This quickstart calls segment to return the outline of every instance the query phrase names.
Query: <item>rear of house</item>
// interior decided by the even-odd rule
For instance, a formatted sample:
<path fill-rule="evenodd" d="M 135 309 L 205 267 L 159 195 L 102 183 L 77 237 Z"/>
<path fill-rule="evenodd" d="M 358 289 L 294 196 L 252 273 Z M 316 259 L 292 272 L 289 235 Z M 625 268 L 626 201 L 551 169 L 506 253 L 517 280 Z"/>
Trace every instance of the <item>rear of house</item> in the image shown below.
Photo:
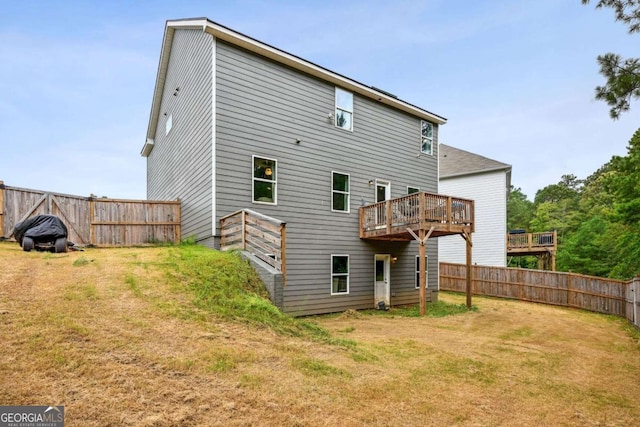
<path fill-rule="evenodd" d="M 142 154 L 147 157 L 147 197 L 155 199 L 182 199 L 182 236 L 194 236 L 198 242 L 214 248 L 219 247 L 220 218 L 246 208 L 286 223 L 286 285 L 282 290 L 281 308 L 288 313 L 304 315 L 374 307 L 380 299 L 373 296 L 377 285 L 387 305 L 419 303 L 417 272 L 418 245 L 414 242 L 360 239 L 359 207 L 417 191 L 438 193 L 438 128 L 446 119 L 402 101 L 390 94 L 374 89 L 205 19 L 169 21 L 166 26 L 147 138 Z M 427 299 L 436 299 L 438 286 L 437 238 L 427 241 Z"/>

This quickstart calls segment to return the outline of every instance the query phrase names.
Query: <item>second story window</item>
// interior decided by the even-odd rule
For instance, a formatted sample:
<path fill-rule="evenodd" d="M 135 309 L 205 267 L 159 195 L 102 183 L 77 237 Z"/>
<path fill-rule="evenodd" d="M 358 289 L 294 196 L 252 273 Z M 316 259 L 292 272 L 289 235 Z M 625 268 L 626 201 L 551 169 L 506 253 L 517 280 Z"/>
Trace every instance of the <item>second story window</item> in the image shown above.
<path fill-rule="evenodd" d="M 353 94 L 351 93 L 336 87 L 335 90 L 335 102 L 336 106 L 335 111 L 335 126 L 346 130 L 353 131 Z"/>
<path fill-rule="evenodd" d="M 425 121 L 421 121 L 421 153 L 433 155 L 433 124 Z"/>
<path fill-rule="evenodd" d="M 277 200 L 277 191 L 276 160 L 253 156 L 253 202 L 262 203 L 276 204 Z"/>
<path fill-rule="evenodd" d="M 420 191 L 420 189 L 416 187 L 407 186 L 407 193 L 408 195 L 421 192 Z"/>
<path fill-rule="evenodd" d="M 349 211 L 350 198 L 349 189 L 349 175 L 337 172 L 332 172 L 332 211 L 344 212 L 348 213 Z"/>

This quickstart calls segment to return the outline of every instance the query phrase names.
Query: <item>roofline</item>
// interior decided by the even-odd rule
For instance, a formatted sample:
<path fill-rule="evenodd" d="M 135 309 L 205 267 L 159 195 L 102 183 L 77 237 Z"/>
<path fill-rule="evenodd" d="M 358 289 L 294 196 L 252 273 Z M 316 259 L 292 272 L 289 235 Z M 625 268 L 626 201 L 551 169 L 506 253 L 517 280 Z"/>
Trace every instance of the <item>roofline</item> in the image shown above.
<path fill-rule="evenodd" d="M 507 165 L 503 166 L 485 169 L 459 173 L 440 176 L 440 179 L 445 179 L 458 177 L 465 176 L 476 175 L 485 173 L 494 172 L 504 171 L 508 173 L 512 171 L 512 165 Z"/>
<path fill-rule="evenodd" d="M 201 29 L 217 38 L 308 74 L 384 104 L 440 125 L 446 123 L 447 119 L 443 117 L 369 87 L 361 83 L 270 45 L 264 43 L 205 18 L 189 18 L 191 19 L 168 20 L 165 27 L 165 31 L 160 58 L 147 134 L 148 139 L 154 139 L 156 130 L 162 93 L 166 76 L 174 33 L 176 29 Z"/>

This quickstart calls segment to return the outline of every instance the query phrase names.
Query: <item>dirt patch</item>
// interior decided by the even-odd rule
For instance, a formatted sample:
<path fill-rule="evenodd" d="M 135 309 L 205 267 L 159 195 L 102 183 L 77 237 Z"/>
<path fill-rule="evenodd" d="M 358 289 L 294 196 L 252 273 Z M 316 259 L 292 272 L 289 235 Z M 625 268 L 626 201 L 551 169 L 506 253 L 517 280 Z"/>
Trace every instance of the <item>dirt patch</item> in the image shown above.
<path fill-rule="evenodd" d="M 195 309 L 190 295 L 168 285 L 160 268 L 168 248 L 90 250 L 65 254 L 23 253 L 17 245 L 0 244 L 0 339 L 4 345 L 0 357 L 0 400 L 1 404 L 65 405 L 68 426 L 187 426 L 194 425 L 372 426 L 513 425 L 624 426 L 640 424 L 640 344 L 623 320 L 579 311 L 504 300 L 473 298 L 479 311 L 441 318 L 413 318 L 366 316 L 352 310 L 339 316 L 317 318 L 319 323 L 348 345 L 331 345 L 279 336 L 266 329 L 224 321 Z M 464 297 L 444 294 L 442 298 L 458 304 Z"/>

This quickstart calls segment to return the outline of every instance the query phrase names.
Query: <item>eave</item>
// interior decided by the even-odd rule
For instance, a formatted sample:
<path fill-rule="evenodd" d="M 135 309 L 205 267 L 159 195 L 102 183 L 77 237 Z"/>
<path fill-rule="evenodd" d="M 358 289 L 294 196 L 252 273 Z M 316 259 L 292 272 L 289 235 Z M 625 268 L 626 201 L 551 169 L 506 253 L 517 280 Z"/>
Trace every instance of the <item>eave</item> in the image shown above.
<path fill-rule="evenodd" d="M 170 56 L 174 33 L 176 29 L 199 29 L 219 39 L 292 68 L 381 103 L 439 125 L 445 124 L 447 119 L 375 89 L 294 55 L 240 33 L 205 18 L 195 18 L 191 19 L 169 20 L 166 24 L 153 98 L 146 139 L 154 140 L 158 121 L 160 105 Z"/>

